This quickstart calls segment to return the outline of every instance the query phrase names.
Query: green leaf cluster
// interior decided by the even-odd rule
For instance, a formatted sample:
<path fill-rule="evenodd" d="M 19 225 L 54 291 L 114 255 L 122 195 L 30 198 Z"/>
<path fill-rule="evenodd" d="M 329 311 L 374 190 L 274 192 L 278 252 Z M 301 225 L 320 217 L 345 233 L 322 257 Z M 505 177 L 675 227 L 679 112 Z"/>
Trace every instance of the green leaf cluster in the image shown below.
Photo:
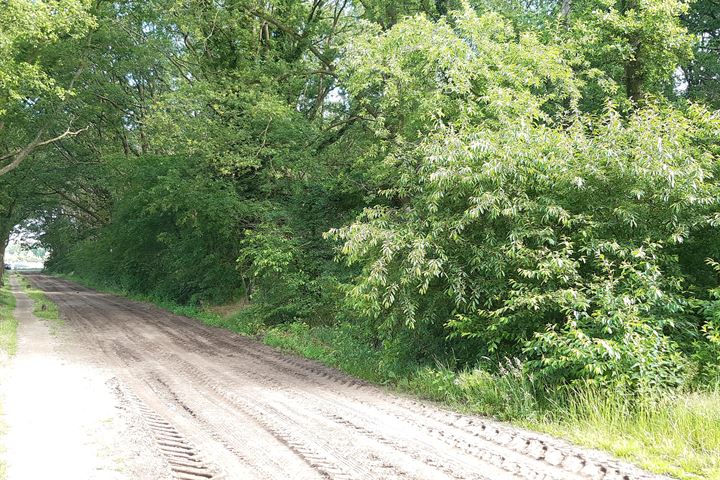
<path fill-rule="evenodd" d="M 244 324 L 271 326 L 278 335 L 294 326 L 349 328 L 382 368 L 439 360 L 450 367 L 498 369 L 509 357 L 541 389 L 560 389 L 587 382 L 634 392 L 701 384 L 718 374 L 718 278 L 711 262 L 720 261 L 718 167 L 720 143 L 714 52 L 717 34 L 712 0 L 688 3 L 683 0 L 392 1 L 290 0 L 217 2 L 176 0 L 94 2 L 11 0 L 0 13 L 0 116 L 0 154 L 5 161 L 40 132 L 61 132 L 69 126 L 87 126 L 85 132 L 44 145 L 2 180 L 3 231 L 24 219 L 53 253 L 48 267 L 134 292 L 186 304 L 239 303 Z"/>

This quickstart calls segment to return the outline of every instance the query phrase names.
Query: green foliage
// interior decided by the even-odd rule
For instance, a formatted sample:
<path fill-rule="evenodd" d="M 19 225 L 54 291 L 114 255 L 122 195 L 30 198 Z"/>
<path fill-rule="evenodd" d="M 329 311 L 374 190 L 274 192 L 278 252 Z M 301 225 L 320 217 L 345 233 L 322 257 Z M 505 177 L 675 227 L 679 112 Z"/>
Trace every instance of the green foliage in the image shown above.
<path fill-rule="evenodd" d="M 575 52 L 582 69 L 581 76 L 588 80 L 588 86 L 585 92 L 585 107 L 602 108 L 604 98 L 608 97 L 621 104 L 629 100 L 641 102 L 648 96 L 658 96 L 672 90 L 673 75 L 679 65 L 688 61 L 692 56 L 692 39 L 680 19 L 688 12 L 689 2 L 685 0 L 587 0 L 573 3 L 567 18 L 568 31 L 560 34 L 571 44 L 570 49 Z"/>
<path fill-rule="evenodd" d="M 649 392 L 696 387 L 717 378 L 720 361 L 717 277 L 708 259 L 720 260 L 718 169 L 720 134 L 716 100 L 714 0 L 474 1 L 178 1 L 89 3 L 67 0 L 36 2 L 14 0 L 0 14 L 0 157 L 6 163 L 38 134 L 83 125 L 88 130 L 33 151 L 30 159 L 1 179 L 0 234 L 6 235 L 22 218 L 52 252 L 48 268 L 172 305 L 175 310 L 195 315 L 207 304 L 231 302 L 245 306 L 229 319 L 208 315 L 204 320 L 250 334 L 263 332 L 267 341 L 378 381 L 408 380 L 406 387 L 446 401 L 466 403 L 479 398 L 477 409 L 506 418 L 537 418 L 551 399 L 582 387 L 618 389 L 632 401 Z"/>
<path fill-rule="evenodd" d="M 372 348 L 377 368 L 400 375 L 409 365 L 441 363 L 459 371 L 480 364 L 495 373 L 504 358 L 516 358 L 536 385 L 558 390 L 589 382 L 634 393 L 686 385 L 717 375 L 717 280 L 705 259 L 719 257 L 717 223 L 718 118 L 701 106 L 676 101 L 683 92 L 672 88 L 674 73 L 689 57 L 693 32 L 711 30 L 702 19 L 707 5 L 695 8 L 679 0 L 553 3 L 412 1 L 343 3 L 275 0 L 263 8 L 245 0 L 228 5 L 164 0 L 153 5 L 130 2 L 96 6 L 90 16 L 57 26 L 57 35 L 33 40 L 46 54 L 48 69 L 66 79 L 75 66 L 55 62 L 69 52 L 86 52 L 73 99 L 63 108 L 97 128 L 61 145 L 62 165 L 47 151 L 9 180 L 3 204 L 15 204 L 5 223 L 28 215 L 53 253 L 48 267 L 127 291 L 191 306 L 234 301 L 249 304 L 233 318 L 233 329 L 249 333 L 272 327 L 270 337 L 282 342 L 285 325 L 350 328 L 346 336 Z M 21 182 L 32 174 L 41 191 L 24 195 Z M 314 346 L 308 354 L 325 358 L 325 349 Z M 90 27 L 92 48 L 80 46 Z"/>
<path fill-rule="evenodd" d="M 445 0 L 362 0 L 358 2 L 363 7 L 363 16 L 369 20 L 378 24 L 385 28 L 390 28 L 405 17 L 415 15 L 420 13 L 424 13 L 436 18 L 442 15 L 446 15 L 450 7 L 457 6 L 457 2 Z"/>
<path fill-rule="evenodd" d="M 8 0 L 0 10 L 0 122 L 13 103 L 17 104 L 34 95 L 49 91 L 58 96 L 65 96 L 68 92 L 50 76 L 39 60 L 42 55 L 41 49 L 58 42 L 67 37 L 81 37 L 94 25 L 94 21 L 87 11 L 90 2 L 85 0 L 53 0 L 43 1 L 21 0 Z"/>
<path fill-rule="evenodd" d="M 349 289 L 349 301 L 362 314 L 378 320 L 378 327 L 393 336 L 398 329 L 430 324 L 454 338 L 481 341 L 473 361 L 488 355 L 514 355 L 527 359 L 526 367 L 553 385 L 588 379 L 616 387 L 642 390 L 681 385 L 690 373 L 680 342 L 700 335 L 685 288 L 691 276 L 682 274 L 677 247 L 713 223 L 719 194 L 713 176 L 717 168 L 718 120 L 695 106 L 683 112 L 666 106 L 649 106 L 624 118 L 611 107 L 599 117 L 561 114 L 553 103 L 575 97 L 572 78 L 557 51 L 536 45 L 526 59 L 521 56 L 531 38 L 522 36 L 516 52 L 508 43 L 507 28 L 494 16 L 479 17 L 466 10 L 454 30 L 421 18 L 399 24 L 375 43 L 356 53 L 350 84 L 360 89 L 377 89 L 374 111 L 418 112 L 417 118 L 401 116 L 418 136 L 393 131 L 393 126 L 375 129 L 380 143 L 389 135 L 402 136 L 384 165 L 396 176 L 384 192 L 390 203 L 366 209 L 355 223 L 332 231 L 349 263 L 363 266 L 363 272 Z M 516 84 L 507 63 L 524 66 Z M 399 41 L 414 53 L 397 56 Z M 473 64 L 474 53 L 485 70 Z"/>
<path fill-rule="evenodd" d="M 720 9 L 720 3 L 716 0 L 696 0 L 691 5 L 690 11 L 683 18 L 683 22 L 695 40 L 693 60 L 683 66 L 684 79 L 687 83 L 687 96 L 693 100 L 705 102 L 713 108 L 720 108 L 720 56 L 718 52 L 720 48 L 720 17 L 717 13 Z"/>
<path fill-rule="evenodd" d="M 435 128 L 438 124 L 480 122 L 502 123 L 523 114 L 530 119 L 546 118 L 548 113 L 574 104 L 578 94 L 571 70 L 563 57 L 559 47 L 542 45 L 535 35 L 528 33 L 517 35 L 501 17 L 492 13 L 479 15 L 468 7 L 452 16 L 452 25 L 443 19 L 434 23 L 422 15 L 408 19 L 383 34 L 371 32 L 355 40 L 342 66 L 349 90 L 357 99 L 359 107 L 375 118 L 371 125 L 377 143 L 403 149 L 405 142 L 411 142 Z M 380 152 L 386 154 L 384 169 L 402 169 L 404 163 L 412 160 L 399 152 Z"/>
<path fill-rule="evenodd" d="M 241 231 L 242 212 L 247 206 L 234 193 L 233 186 L 224 180 L 208 177 L 205 172 L 186 159 L 150 157 L 125 165 L 122 180 L 125 187 L 112 215 L 113 221 L 98 233 L 82 238 L 83 232 L 74 231 L 71 225 L 56 223 L 46 231 L 47 241 L 68 242 L 66 235 L 73 235 L 78 243 L 68 251 L 55 253 L 48 263 L 49 268 L 73 272 L 97 281 L 110 278 L 107 273 L 112 272 L 112 283 L 119 288 L 184 301 L 216 300 L 222 301 L 233 297 L 241 286 L 234 267 L 234 261 L 238 254 L 235 240 Z"/>
<path fill-rule="evenodd" d="M 696 362 L 700 370 L 698 373 L 703 382 L 707 384 L 715 384 L 720 383 L 720 288 L 716 287 L 710 290 L 707 298 L 697 300 L 697 306 L 701 314 L 705 321 L 701 328 L 702 335 L 701 339 L 696 341 L 694 354 Z M 720 273 L 720 264 L 711 259 L 707 259 L 707 263 L 717 272 Z"/>
<path fill-rule="evenodd" d="M 382 319 L 384 324 L 404 324 L 412 328 L 418 321 L 444 324 L 452 336 L 483 339 L 487 348 L 482 354 L 523 352 L 535 361 L 529 365 L 555 383 L 581 377 L 637 386 L 641 383 L 672 385 L 682 382 L 680 354 L 669 334 L 675 331 L 692 332 L 692 323 L 684 319 L 689 310 L 674 246 L 693 236 L 697 227 L 708 224 L 717 205 L 717 189 L 712 179 L 715 157 L 703 144 L 704 134 L 717 135 L 717 125 L 705 116 L 711 130 L 697 129 L 694 117 L 704 113 L 692 111 L 687 119 L 678 113 L 652 109 L 639 112 L 626 122 L 612 112 L 588 125 L 577 118 L 569 129 L 549 128 L 526 119 L 510 129 L 465 128 L 463 132 L 444 125 L 418 145 L 415 155 L 425 157 L 414 176 L 399 180 L 398 190 L 412 193 L 412 197 L 400 208 L 377 207 L 366 211 L 357 223 L 335 231 L 350 262 L 366 265 L 349 297 L 362 312 Z M 673 145 L 672 154 L 663 145 Z"/>

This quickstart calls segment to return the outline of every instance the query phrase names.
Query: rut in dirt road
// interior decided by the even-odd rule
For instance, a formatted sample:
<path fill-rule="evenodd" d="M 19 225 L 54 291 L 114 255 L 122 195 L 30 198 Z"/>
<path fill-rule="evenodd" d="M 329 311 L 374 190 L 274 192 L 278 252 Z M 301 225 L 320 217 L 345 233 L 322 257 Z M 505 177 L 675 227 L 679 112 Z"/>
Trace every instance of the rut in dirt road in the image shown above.
<path fill-rule="evenodd" d="M 170 478 L 185 479 L 446 479 L 642 479 L 657 478 L 605 455 L 573 447 L 558 440 L 514 428 L 479 417 L 456 414 L 427 403 L 393 395 L 313 362 L 290 356 L 231 332 L 206 326 L 187 318 L 173 315 L 151 306 L 90 290 L 69 282 L 44 275 L 29 275 L 29 279 L 58 305 L 69 329 L 82 340 L 88 359 L 111 369 L 117 380 L 111 385 L 124 408 L 133 412 L 153 439 L 158 457 L 164 461 Z"/>

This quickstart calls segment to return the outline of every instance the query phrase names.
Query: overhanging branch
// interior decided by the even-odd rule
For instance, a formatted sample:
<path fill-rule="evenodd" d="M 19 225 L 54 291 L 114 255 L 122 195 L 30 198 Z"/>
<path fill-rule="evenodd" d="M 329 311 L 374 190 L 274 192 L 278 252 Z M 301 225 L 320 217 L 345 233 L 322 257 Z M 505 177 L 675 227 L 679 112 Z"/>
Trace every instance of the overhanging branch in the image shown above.
<path fill-rule="evenodd" d="M 4 155 L 0 157 L 0 161 L 4 161 L 8 159 L 12 159 L 11 162 L 0 169 L 0 177 L 17 168 L 22 162 L 26 158 L 38 148 L 47 145 L 57 142 L 65 138 L 76 136 L 85 131 L 88 130 L 89 126 L 85 126 L 87 127 L 74 131 L 69 128 L 61 134 L 44 140 L 40 140 L 45 131 L 41 130 L 32 141 L 27 146 Z"/>

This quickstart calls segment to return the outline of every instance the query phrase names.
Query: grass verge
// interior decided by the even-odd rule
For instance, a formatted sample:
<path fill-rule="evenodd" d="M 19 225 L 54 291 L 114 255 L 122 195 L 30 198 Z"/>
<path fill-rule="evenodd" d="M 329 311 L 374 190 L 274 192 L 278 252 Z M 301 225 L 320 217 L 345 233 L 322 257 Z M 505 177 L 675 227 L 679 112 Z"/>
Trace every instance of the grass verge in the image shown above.
<path fill-rule="evenodd" d="M 16 353 L 17 345 L 17 322 L 13 314 L 15 306 L 15 298 L 10 289 L 9 280 L 9 275 L 4 274 L 4 284 L 0 289 L 0 368 L 5 360 Z M 5 434 L 4 413 L 0 402 L 0 441 Z M 6 465 L 0 457 L 0 480 L 6 479 Z M 4 453 L 4 448 L 0 442 L 0 454 Z"/>
<path fill-rule="evenodd" d="M 31 283 L 24 277 L 20 276 L 20 281 L 26 293 L 33 302 L 33 314 L 39 318 L 50 322 L 51 332 L 55 333 L 56 329 L 64 323 L 60 317 L 59 310 L 56 304 L 47 298 L 42 291 L 33 287 Z"/>
<path fill-rule="evenodd" d="M 199 319 L 205 323 L 255 337 L 266 344 L 313 359 L 357 377 L 441 403 L 459 411 L 492 416 L 519 426 L 561 437 L 580 445 L 606 451 L 656 473 L 665 474 L 685 480 L 698 479 L 720 480 L 720 384 L 692 392 L 676 392 L 671 396 L 631 400 L 616 392 L 603 391 L 588 385 L 552 398 L 538 396 L 538 386 L 522 372 L 521 364 L 509 360 L 496 375 L 480 369 L 458 372 L 443 366 L 419 366 L 390 364 L 378 351 L 367 343 L 353 326 L 311 326 L 301 323 L 286 324 L 274 327 L 264 327 L 251 323 L 242 315 L 221 316 L 208 311 L 110 289 L 73 276 L 64 277 L 90 287 L 149 302 L 178 314 Z"/>
<path fill-rule="evenodd" d="M 16 336 L 17 322 L 12 314 L 15 307 L 15 299 L 10 289 L 9 280 L 9 276 L 5 275 L 5 280 L 4 285 L 0 290 L 0 349 L 1 355 L 11 356 L 15 354 L 17 346 L 17 340 Z"/>

